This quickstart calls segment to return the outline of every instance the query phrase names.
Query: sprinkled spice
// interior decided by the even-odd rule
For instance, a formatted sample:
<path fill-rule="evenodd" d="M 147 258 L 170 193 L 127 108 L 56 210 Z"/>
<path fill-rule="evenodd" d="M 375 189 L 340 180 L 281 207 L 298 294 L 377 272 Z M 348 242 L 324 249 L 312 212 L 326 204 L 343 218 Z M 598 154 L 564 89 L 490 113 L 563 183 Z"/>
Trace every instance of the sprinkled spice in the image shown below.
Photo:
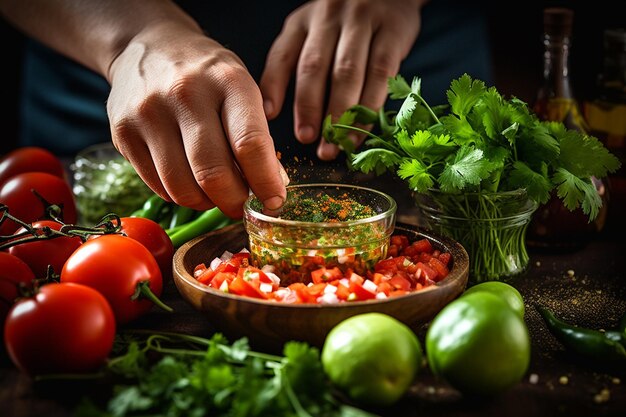
<path fill-rule="evenodd" d="M 287 203 L 283 208 L 279 217 L 286 220 L 294 220 L 308 222 L 340 222 L 356 220 L 371 217 L 377 213 L 370 206 L 364 205 L 349 197 L 347 193 L 334 197 L 324 193 L 319 193 L 315 197 L 299 198 L 296 196 L 291 196 L 287 199 Z"/>

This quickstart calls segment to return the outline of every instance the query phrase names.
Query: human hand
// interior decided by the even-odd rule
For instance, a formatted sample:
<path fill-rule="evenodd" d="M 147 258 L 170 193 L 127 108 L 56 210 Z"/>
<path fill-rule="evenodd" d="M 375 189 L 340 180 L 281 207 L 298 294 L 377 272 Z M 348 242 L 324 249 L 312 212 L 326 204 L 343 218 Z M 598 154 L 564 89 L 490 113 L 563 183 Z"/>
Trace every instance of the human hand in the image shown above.
<path fill-rule="evenodd" d="M 199 29 L 170 22 L 153 25 L 137 34 L 113 62 L 108 75 L 112 88 L 107 104 L 113 143 L 125 158 L 129 160 L 149 187 L 163 198 L 199 210 L 206 210 L 216 205 L 227 215 L 234 218 L 241 217 L 243 204 L 251 189 L 269 210 L 279 208 L 286 197 L 286 175 L 276 155 L 263 110 L 261 93 L 244 65 L 236 55 L 204 35 Z"/>
<path fill-rule="evenodd" d="M 292 74 L 296 74 L 294 109 L 294 127 L 296 138 L 303 143 L 312 143 L 319 137 L 321 123 L 324 116 L 329 113 L 337 117 L 349 107 L 357 103 L 377 110 L 384 104 L 387 94 L 387 80 L 399 71 L 401 61 L 407 56 L 418 35 L 421 24 L 420 9 L 425 0 L 314 0 L 300 7 L 287 18 L 281 32 L 270 49 L 260 83 L 266 116 L 271 120 L 278 115 L 283 105 L 286 90 Z M 338 147 L 321 139 L 317 153 L 321 160 L 333 160 L 339 152 Z M 364 139 L 354 137 L 354 141 L 358 144 Z"/>

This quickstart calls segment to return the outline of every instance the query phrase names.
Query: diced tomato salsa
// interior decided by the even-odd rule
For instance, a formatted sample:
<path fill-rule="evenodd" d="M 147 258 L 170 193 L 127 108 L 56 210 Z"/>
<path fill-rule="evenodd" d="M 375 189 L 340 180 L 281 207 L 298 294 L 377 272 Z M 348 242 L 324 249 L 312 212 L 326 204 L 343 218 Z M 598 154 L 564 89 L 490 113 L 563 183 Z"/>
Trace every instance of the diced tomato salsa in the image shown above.
<path fill-rule="evenodd" d="M 221 291 L 242 296 L 293 304 L 311 303 L 316 304 L 333 304 L 345 302 L 381 299 L 402 295 L 421 290 L 442 280 L 448 275 L 451 261 L 451 254 L 434 248 L 426 238 L 410 242 L 406 235 L 392 235 L 387 258 L 377 262 L 372 270 L 368 270 L 363 274 L 357 274 L 350 267 L 343 270 L 336 266 L 320 266 L 312 271 L 308 282 L 293 282 L 285 286 L 281 286 L 281 279 L 273 272 L 274 266 L 259 267 L 251 264 L 249 252 L 245 249 L 235 254 L 226 251 L 220 258 L 214 259 L 209 266 L 202 263 L 195 267 L 194 276 L 200 283 Z"/>

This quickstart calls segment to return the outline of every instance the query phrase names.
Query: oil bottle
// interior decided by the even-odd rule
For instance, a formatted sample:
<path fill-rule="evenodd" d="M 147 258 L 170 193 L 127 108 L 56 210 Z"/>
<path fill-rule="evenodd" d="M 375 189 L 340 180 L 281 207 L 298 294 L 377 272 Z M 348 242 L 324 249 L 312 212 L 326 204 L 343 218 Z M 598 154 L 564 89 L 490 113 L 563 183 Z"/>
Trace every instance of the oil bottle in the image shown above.
<path fill-rule="evenodd" d="M 570 80 L 569 55 L 572 42 L 573 10 L 561 7 L 544 8 L 543 21 L 544 25 L 543 38 L 544 50 L 543 73 L 543 82 L 537 92 L 532 111 L 542 120 L 562 122 L 568 129 L 574 129 L 586 134 L 590 132 L 579 103 L 574 94 Z M 527 235 L 527 242 L 530 247 L 558 250 L 574 250 L 582 248 L 604 228 L 608 205 L 608 190 L 604 183 L 596 178 L 591 178 L 604 203 L 599 214 L 592 223 L 580 207 L 571 212 L 554 193 L 549 201 L 539 207 L 530 224 Z"/>

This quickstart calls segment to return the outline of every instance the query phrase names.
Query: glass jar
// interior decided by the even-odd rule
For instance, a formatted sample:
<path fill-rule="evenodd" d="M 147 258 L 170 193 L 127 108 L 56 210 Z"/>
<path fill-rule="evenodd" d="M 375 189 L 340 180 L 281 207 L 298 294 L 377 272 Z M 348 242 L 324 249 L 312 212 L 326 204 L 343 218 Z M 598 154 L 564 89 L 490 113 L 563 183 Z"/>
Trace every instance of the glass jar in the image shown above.
<path fill-rule="evenodd" d="M 114 213 L 122 217 L 130 215 L 134 211 L 142 206 L 145 200 L 153 193 L 142 180 L 131 165 L 114 147 L 111 143 L 107 142 L 88 147 L 78 153 L 70 167 L 73 175 L 73 192 L 75 196 L 81 223 L 93 224 L 98 222 L 103 216 L 109 213 Z"/>
<path fill-rule="evenodd" d="M 538 206 L 533 200 L 529 199 L 525 190 L 490 193 L 484 192 L 452 194 L 434 190 L 424 194 L 415 194 L 416 201 L 424 226 L 461 243 L 468 253 L 470 260 L 470 271 L 469 282 L 474 283 L 493 280 L 506 280 L 525 271 L 529 261 L 526 244 L 526 231 L 532 217 Z"/>
<path fill-rule="evenodd" d="M 337 202 L 349 202 L 352 207 L 367 207 L 372 210 L 372 214 L 365 217 L 353 218 L 347 217 L 345 221 L 314 221 L 315 210 L 309 210 L 314 216 L 303 216 L 301 220 L 281 218 L 281 212 L 271 216 L 263 213 L 262 204 L 254 195 L 250 196 L 244 205 L 243 222 L 248 235 L 251 258 L 257 266 L 273 265 L 276 273 L 284 282 L 310 282 L 310 271 L 322 267 L 338 267 L 344 272 L 349 268 L 357 273 L 362 274 L 371 269 L 375 263 L 386 257 L 391 235 L 395 227 L 396 201 L 386 194 L 369 188 L 339 184 L 303 184 L 287 186 L 287 198 L 282 210 L 290 211 L 292 215 L 301 202 L 317 204 L 320 212 L 330 206 L 320 202 L 328 197 Z"/>

